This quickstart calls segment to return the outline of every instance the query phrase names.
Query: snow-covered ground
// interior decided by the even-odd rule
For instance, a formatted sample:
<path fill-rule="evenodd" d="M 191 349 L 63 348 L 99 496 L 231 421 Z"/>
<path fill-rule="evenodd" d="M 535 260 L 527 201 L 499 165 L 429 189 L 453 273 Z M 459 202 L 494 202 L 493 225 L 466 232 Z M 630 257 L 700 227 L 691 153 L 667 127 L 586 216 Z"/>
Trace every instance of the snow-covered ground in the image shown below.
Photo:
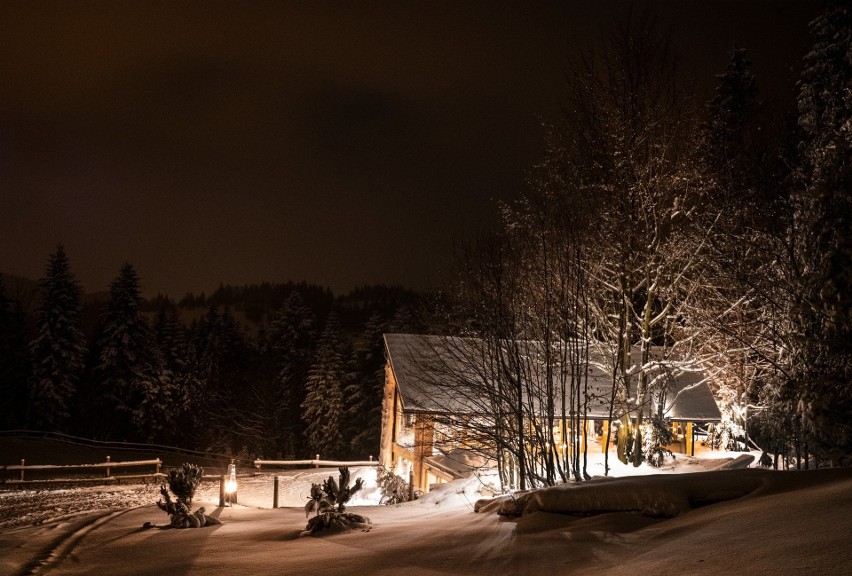
<path fill-rule="evenodd" d="M 368 468 L 353 468 L 353 477 L 363 476 L 369 487 L 350 510 L 372 518 L 371 530 L 301 538 L 306 522 L 303 506 L 312 482 L 318 482 L 337 470 L 309 470 L 280 474 L 280 509 L 272 509 L 273 474 L 240 475 L 239 504 L 218 509 L 218 483 L 204 483 L 193 502 L 224 521 L 220 526 L 185 530 L 163 529 L 168 517 L 154 505 L 158 495 L 155 486 L 82 488 L 39 492 L 27 490 L 0 491 L 0 575 L 46 574 L 164 575 L 216 575 L 487 574 L 617 574 L 636 571 L 647 574 L 849 574 L 852 569 L 852 469 L 803 472 L 779 472 L 747 469 L 715 470 L 736 455 L 713 453 L 718 459 L 680 457 L 662 470 L 626 467 L 611 461 L 613 478 L 520 494 L 480 504 L 483 481 L 475 478 L 444 484 L 418 501 L 396 506 L 366 506 L 377 499 Z M 511 519 L 496 513 L 501 508 L 525 513 Z"/>

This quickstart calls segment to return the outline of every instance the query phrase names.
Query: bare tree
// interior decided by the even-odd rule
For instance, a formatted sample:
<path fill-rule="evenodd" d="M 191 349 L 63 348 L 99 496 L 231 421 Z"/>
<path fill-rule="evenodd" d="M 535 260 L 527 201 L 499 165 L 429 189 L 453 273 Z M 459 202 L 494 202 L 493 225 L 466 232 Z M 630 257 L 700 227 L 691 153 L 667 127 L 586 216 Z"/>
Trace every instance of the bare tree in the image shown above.
<path fill-rule="evenodd" d="M 610 33 L 602 54 L 586 54 L 582 64 L 571 76 L 566 128 L 573 132 L 571 154 L 585 197 L 594 199 L 596 210 L 587 275 L 596 301 L 591 303 L 597 340 L 613 374 L 613 415 L 622 417 L 618 442 L 618 457 L 626 462 L 628 451 L 635 466 L 641 462 L 641 423 L 654 404 L 653 398 L 663 392 L 665 380 L 654 376 L 662 363 L 670 370 L 686 357 L 676 349 L 689 347 L 689 340 L 679 335 L 681 310 L 692 296 L 687 281 L 706 245 L 707 231 L 696 218 L 709 187 L 695 129 L 694 114 L 677 78 L 672 50 L 650 14 L 631 14 Z M 662 355 L 651 356 L 654 345 L 664 347 Z M 639 357 L 630 354 L 634 346 L 639 346 Z M 631 443 L 631 417 L 636 420 Z"/>

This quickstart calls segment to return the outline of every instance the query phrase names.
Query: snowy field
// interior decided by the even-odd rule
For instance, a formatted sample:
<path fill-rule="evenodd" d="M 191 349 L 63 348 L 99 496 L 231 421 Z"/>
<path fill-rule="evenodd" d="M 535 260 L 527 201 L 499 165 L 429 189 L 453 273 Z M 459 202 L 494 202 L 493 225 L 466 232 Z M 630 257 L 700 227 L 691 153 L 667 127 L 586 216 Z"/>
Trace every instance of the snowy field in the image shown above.
<path fill-rule="evenodd" d="M 318 482 L 337 470 L 308 470 L 280 474 L 280 502 L 286 508 L 272 509 L 272 474 L 240 475 L 239 504 L 218 509 L 218 483 L 204 483 L 193 502 L 224 522 L 219 526 L 184 530 L 165 529 L 168 517 L 153 504 L 159 495 L 155 486 L 0 491 L 0 574 L 111 575 L 315 575 L 620 574 L 637 571 L 643 574 L 849 574 L 852 566 L 852 469 L 788 472 L 748 469 L 718 470 L 735 456 L 715 453 L 716 459 L 681 456 L 661 471 L 643 466 L 637 469 L 612 462 L 614 478 L 596 478 L 590 482 L 485 500 L 480 479 L 472 478 L 443 485 L 416 502 L 391 507 L 366 505 L 377 500 L 370 468 L 353 468 L 353 477 L 364 477 L 369 487 L 350 510 L 372 518 L 371 529 L 316 537 L 300 536 L 307 522 L 302 507 L 312 482 Z M 524 513 L 512 518 L 497 514 L 500 509 Z"/>

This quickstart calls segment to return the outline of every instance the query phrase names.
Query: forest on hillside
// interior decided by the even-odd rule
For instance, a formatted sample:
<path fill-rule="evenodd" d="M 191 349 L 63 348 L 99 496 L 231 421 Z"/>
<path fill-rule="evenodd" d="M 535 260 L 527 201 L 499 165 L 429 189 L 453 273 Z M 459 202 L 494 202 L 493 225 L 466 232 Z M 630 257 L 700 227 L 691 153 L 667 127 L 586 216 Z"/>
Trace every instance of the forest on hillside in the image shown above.
<path fill-rule="evenodd" d="M 0 276 L 0 428 L 57 431 L 100 440 L 147 442 L 225 453 L 271 458 L 314 456 L 366 458 L 378 452 L 384 369 L 383 331 L 415 329 L 408 311 L 419 306 L 421 296 L 399 287 L 364 286 L 336 298 L 329 289 L 305 283 L 263 284 L 238 287 L 223 285 L 208 296 L 188 294 L 177 303 L 161 294 L 147 301 L 140 294 L 140 279 L 131 264 L 124 264 L 107 294 L 84 298 L 72 274 L 70 259 L 61 246 L 50 256 L 44 277 L 31 293 L 18 282 L 12 295 Z"/>

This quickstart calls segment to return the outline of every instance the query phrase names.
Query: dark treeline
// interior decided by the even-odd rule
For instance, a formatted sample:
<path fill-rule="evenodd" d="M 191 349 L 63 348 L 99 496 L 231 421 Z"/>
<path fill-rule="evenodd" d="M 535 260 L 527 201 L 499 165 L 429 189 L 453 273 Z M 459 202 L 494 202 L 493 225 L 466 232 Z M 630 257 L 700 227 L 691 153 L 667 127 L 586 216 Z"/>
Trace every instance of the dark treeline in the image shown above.
<path fill-rule="evenodd" d="M 0 274 L 0 429 L 22 428 L 70 433 L 100 440 L 152 442 L 190 448 L 274 458 L 314 456 L 364 458 L 378 455 L 384 368 L 383 331 L 415 331 L 409 310 L 419 305 L 419 295 L 399 287 L 365 286 L 336 298 L 328 288 L 302 283 L 221 286 L 209 296 L 188 294 L 178 302 L 161 295 L 146 301 L 140 294 L 140 279 L 131 264 L 124 264 L 107 294 L 83 295 L 73 275 L 69 258 L 61 245 L 50 255 L 45 275 L 33 289 L 9 290 Z"/>

